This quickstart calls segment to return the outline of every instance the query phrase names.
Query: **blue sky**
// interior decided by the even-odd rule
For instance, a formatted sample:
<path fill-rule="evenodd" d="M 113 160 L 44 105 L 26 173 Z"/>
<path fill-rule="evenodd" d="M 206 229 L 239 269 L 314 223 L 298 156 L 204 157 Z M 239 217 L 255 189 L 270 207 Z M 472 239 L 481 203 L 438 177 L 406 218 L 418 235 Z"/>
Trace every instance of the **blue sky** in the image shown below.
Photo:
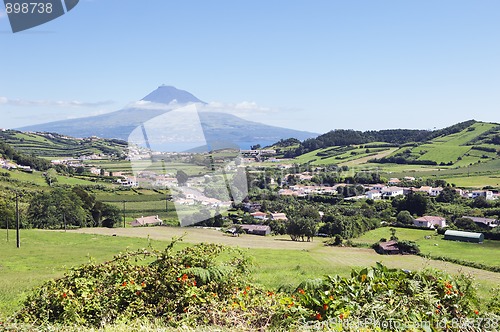
<path fill-rule="evenodd" d="M 253 1 L 80 0 L 79 6 L 58 19 L 28 31 L 12 34 L 5 11 L 0 12 L 0 127 L 7 128 L 114 111 L 142 98 L 162 83 L 189 91 L 204 101 L 217 103 L 245 118 L 280 126 L 322 133 L 335 128 L 370 129 L 401 128 L 439 128 L 470 119 L 500 122 L 500 2 L 496 0 L 466 1 L 453 0 L 385 1 L 291 1 Z"/>

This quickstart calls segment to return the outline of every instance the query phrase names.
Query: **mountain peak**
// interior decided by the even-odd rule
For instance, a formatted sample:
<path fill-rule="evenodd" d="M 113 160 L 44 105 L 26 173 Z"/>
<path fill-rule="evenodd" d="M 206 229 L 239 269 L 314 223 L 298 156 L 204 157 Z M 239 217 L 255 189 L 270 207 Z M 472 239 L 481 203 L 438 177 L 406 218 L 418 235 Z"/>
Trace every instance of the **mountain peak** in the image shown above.
<path fill-rule="evenodd" d="M 146 96 L 141 100 L 148 101 L 156 103 L 168 104 L 174 101 L 181 104 L 192 103 L 205 103 L 187 91 L 178 89 L 173 86 L 161 85 L 157 89 Z"/>

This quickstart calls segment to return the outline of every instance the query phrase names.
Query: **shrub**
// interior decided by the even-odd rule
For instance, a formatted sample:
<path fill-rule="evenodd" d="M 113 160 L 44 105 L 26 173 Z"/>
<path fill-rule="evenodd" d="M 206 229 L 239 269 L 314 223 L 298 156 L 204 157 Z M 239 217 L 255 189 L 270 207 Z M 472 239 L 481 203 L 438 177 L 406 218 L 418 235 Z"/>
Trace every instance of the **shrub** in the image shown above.
<path fill-rule="evenodd" d="M 100 264 L 90 263 L 72 270 L 62 278 L 49 281 L 33 291 L 26 300 L 23 307 L 16 315 L 17 322 L 41 324 L 83 325 L 97 327 L 141 318 L 152 321 L 160 320 L 168 326 L 227 325 L 234 326 L 243 323 L 255 329 L 263 328 L 270 321 L 266 318 L 275 299 L 267 296 L 265 292 L 247 283 L 249 262 L 238 250 L 226 248 L 216 244 L 201 244 L 178 251 L 172 249 L 175 241 L 163 251 L 149 250 L 141 250 L 118 255 L 113 260 Z"/>

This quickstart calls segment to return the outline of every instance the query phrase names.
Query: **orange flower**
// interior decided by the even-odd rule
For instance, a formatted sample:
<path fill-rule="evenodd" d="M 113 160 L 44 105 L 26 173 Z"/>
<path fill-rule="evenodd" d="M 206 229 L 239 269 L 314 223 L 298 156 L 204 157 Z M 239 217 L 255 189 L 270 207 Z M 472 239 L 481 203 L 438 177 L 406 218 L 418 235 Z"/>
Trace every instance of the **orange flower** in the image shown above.
<path fill-rule="evenodd" d="M 246 291 L 249 291 L 250 290 L 250 286 L 246 286 L 245 290 L 246 288 Z"/>
<path fill-rule="evenodd" d="M 299 289 L 298 292 L 301 294 L 305 294 L 305 291 L 303 289 Z"/>
<path fill-rule="evenodd" d="M 291 302 L 288 306 L 288 308 L 291 308 L 294 304 L 294 302 Z"/>
<path fill-rule="evenodd" d="M 274 294 L 274 292 L 270 291 L 268 291 L 267 294 L 269 296 L 273 296 Z"/>
<path fill-rule="evenodd" d="M 140 291 L 136 291 L 136 295 L 138 296 L 142 293 Z"/>
<path fill-rule="evenodd" d="M 435 310 L 436 314 L 439 314 L 440 311 L 437 309 Z"/>
<path fill-rule="evenodd" d="M 143 281 L 141 284 L 141 288 L 142 286 L 143 288 L 147 286 L 146 285 Z"/>
<path fill-rule="evenodd" d="M 339 317 L 341 320 L 344 319 L 344 314 L 340 314 Z"/>
<path fill-rule="evenodd" d="M 197 284 L 195 279 L 193 282 L 193 286 L 196 286 Z"/>
<path fill-rule="evenodd" d="M 323 309 L 325 312 L 328 308 L 328 305 L 327 304 L 323 304 Z"/>
<path fill-rule="evenodd" d="M 247 291 L 245 291 L 247 290 L 243 291 L 243 295 L 247 295 Z"/>
<path fill-rule="evenodd" d="M 443 307 L 439 304 L 438 306 L 437 304 L 437 308 L 440 309 Z"/>
<path fill-rule="evenodd" d="M 329 297 L 330 300 L 333 300 L 334 298 L 331 294 Z"/>
<path fill-rule="evenodd" d="M 127 286 L 127 282 L 125 280 L 122 284 L 123 287 Z"/>
<path fill-rule="evenodd" d="M 188 278 L 187 274 L 183 274 L 182 279 L 182 281 L 184 281 L 188 279 Z"/>
<path fill-rule="evenodd" d="M 477 316 L 479 313 L 479 311 L 478 310 L 474 310 L 474 312 Z"/>
<path fill-rule="evenodd" d="M 62 295 L 63 298 L 66 298 L 67 296 L 66 292 L 65 294 L 64 292 Z"/>
<path fill-rule="evenodd" d="M 315 316 L 315 317 L 317 320 L 321 320 L 322 318 L 321 314 L 319 313 L 318 312 Z"/>
<path fill-rule="evenodd" d="M 361 281 L 364 282 L 366 280 L 367 276 L 368 275 L 363 274 L 361 277 Z"/>
<path fill-rule="evenodd" d="M 132 280 L 131 279 L 130 284 L 134 285 L 134 281 Z"/>

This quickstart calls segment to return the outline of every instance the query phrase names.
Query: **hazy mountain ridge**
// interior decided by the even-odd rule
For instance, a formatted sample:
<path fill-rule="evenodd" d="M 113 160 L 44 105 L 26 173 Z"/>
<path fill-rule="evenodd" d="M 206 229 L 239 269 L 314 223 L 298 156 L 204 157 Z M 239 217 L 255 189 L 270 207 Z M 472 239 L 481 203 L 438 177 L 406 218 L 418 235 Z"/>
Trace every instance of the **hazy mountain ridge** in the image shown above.
<path fill-rule="evenodd" d="M 181 106 L 195 103 L 205 103 L 188 92 L 168 86 L 161 86 L 141 100 L 145 102 L 151 102 L 153 106 L 162 106 L 160 107 L 151 107 L 146 103 L 142 108 L 139 102 L 132 107 L 109 113 L 96 116 L 52 122 L 18 128 L 22 131 L 43 132 L 53 132 L 74 137 L 89 137 L 94 136 L 105 138 L 127 140 L 131 132 L 136 128 L 149 120 L 173 110 Z M 290 129 L 267 125 L 243 119 L 231 114 L 225 113 L 201 111 L 199 117 L 207 141 L 220 141 L 231 142 L 243 148 L 248 148 L 253 144 L 269 145 L 279 140 L 292 137 L 302 140 L 318 136 L 318 134 L 309 132 Z"/>

